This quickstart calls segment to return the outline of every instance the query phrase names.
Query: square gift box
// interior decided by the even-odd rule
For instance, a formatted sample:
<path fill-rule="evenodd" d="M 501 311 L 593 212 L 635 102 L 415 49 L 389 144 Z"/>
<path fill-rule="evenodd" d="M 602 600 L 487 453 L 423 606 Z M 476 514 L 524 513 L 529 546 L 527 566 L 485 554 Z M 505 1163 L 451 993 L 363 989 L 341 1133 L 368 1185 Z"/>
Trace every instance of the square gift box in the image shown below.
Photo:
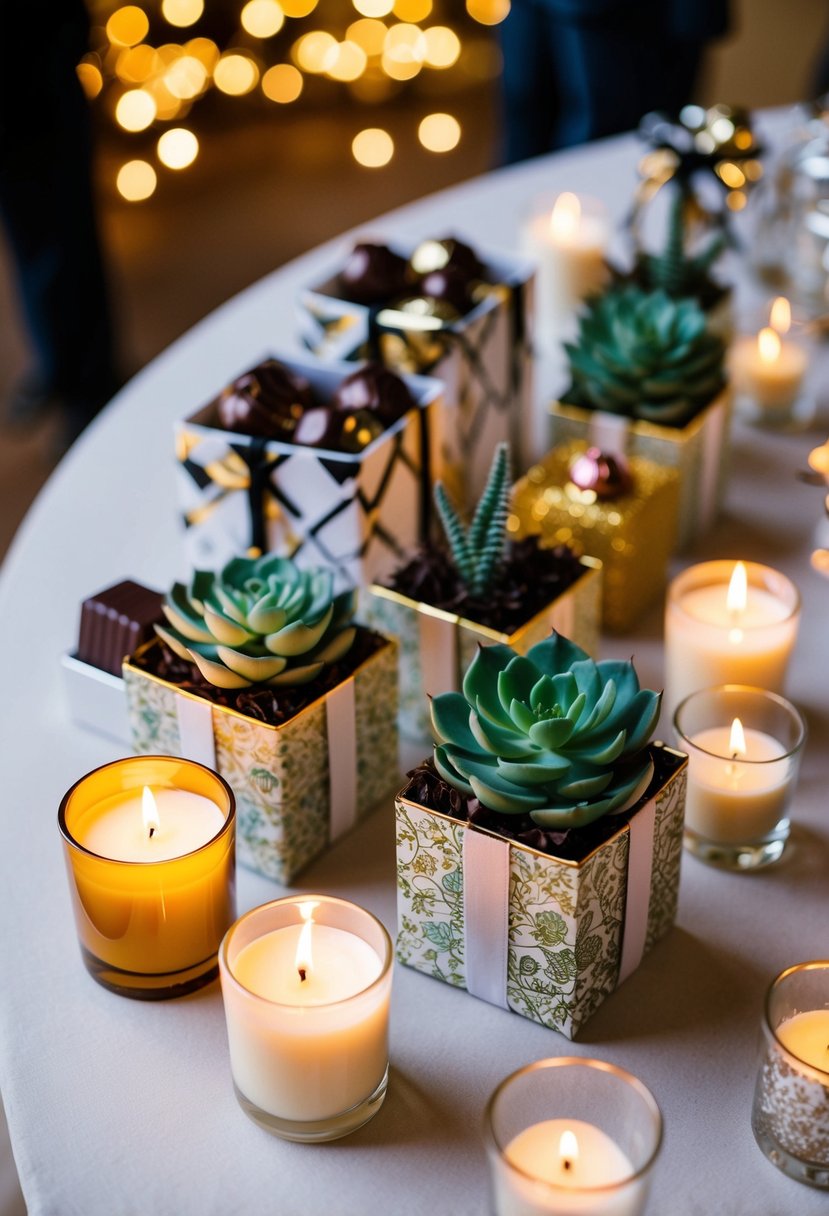
<path fill-rule="evenodd" d="M 718 515 L 725 491 L 728 465 L 731 395 L 727 386 L 684 427 L 670 427 L 556 401 L 551 404 L 553 447 L 574 440 L 583 440 L 607 453 L 643 458 L 677 470 L 680 479 L 677 547 L 682 551 L 711 527 Z"/>
<path fill-rule="evenodd" d="M 470 664 L 478 645 L 507 644 L 523 655 L 554 630 L 567 636 L 592 656 L 598 653 L 600 623 L 602 572 L 601 562 L 591 557 L 581 558 L 582 574 L 554 600 L 511 633 L 504 633 L 411 598 L 380 584 L 372 584 L 361 601 L 362 617 L 374 628 L 396 639 L 400 647 L 399 682 L 400 730 L 405 736 L 425 738 L 429 736 L 428 697 L 461 689 L 462 673 Z"/>
<path fill-rule="evenodd" d="M 463 510 L 477 502 L 486 482 L 493 451 L 499 442 L 509 440 L 522 469 L 538 454 L 533 437 L 540 427 L 535 423 L 529 326 L 534 280 L 534 265 L 526 259 L 508 258 L 479 251 L 485 266 L 485 280 L 493 286 L 471 311 L 455 322 L 439 323 L 431 329 L 404 326 L 405 314 L 354 303 L 343 298 L 336 271 L 300 294 L 298 312 L 301 338 L 314 353 L 323 358 L 348 359 L 375 357 L 397 372 L 416 372 L 439 378 L 444 384 L 442 443 L 443 479 Z M 414 249 L 391 244 L 393 251 L 408 258 Z"/>
<path fill-rule="evenodd" d="M 441 475 L 439 403 L 442 387 L 436 380 L 407 375 L 405 381 L 417 405 L 358 453 L 333 451 L 225 431 L 218 424 L 216 399 L 175 426 L 179 501 L 185 528 L 185 552 L 194 569 L 218 569 L 233 557 L 252 549 L 291 557 L 302 567 L 326 566 L 335 570 L 339 586 L 358 585 L 391 572 L 404 552 L 426 537 L 431 509 L 431 482 Z M 355 371 L 354 364 L 285 359 L 280 363 L 307 378 L 317 398 L 328 400 L 340 382 Z"/>
<path fill-rule="evenodd" d="M 578 861 L 560 859 L 434 811 L 407 797 L 407 786 L 396 799 L 398 891 L 397 957 L 402 963 L 573 1038 L 606 997 L 637 967 L 643 956 L 672 926 L 676 913 L 683 829 L 687 757 L 657 742 L 650 747 L 655 772 L 650 787 L 630 812 L 606 817 L 607 836 Z"/>
<path fill-rule="evenodd" d="M 125 661 L 123 672 L 134 750 L 141 754 L 164 754 L 196 760 L 219 772 L 230 784 L 237 800 L 237 853 L 240 863 L 282 883 L 288 883 L 320 852 L 372 810 L 399 774 L 397 754 L 397 645 L 386 638 L 347 678 L 277 727 L 201 698 L 135 665 L 132 659 Z M 158 642 L 153 641 L 137 653 L 137 658 Z"/>
<path fill-rule="evenodd" d="M 540 463 L 532 467 L 513 487 L 508 528 L 511 536 L 518 539 L 537 534 L 545 545 L 565 544 L 602 561 L 602 625 L 610 633 L 625 633 L 633 627 L 643 612 L 664 593 L 668 561 L 675 548 L 679 487 L 677 470 L 638 456 L 627 460 L 632 486 L 617 496 L 603 501 L 593 490 L 582 490 L 569 481 L 569 471 L 574 461 L 587 449 L 585 441 L 576 441 L 555 447 Z"/>

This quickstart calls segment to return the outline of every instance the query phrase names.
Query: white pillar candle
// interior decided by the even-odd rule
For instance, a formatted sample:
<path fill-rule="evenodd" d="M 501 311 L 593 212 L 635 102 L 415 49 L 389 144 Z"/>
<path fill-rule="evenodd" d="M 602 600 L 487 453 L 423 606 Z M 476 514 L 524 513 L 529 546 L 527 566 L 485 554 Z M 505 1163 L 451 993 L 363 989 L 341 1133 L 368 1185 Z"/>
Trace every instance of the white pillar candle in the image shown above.
<path fill-rule="evenodd" d="M 781 692 L 797 632 L 799 617 L 799 596 L 793 584 L 780 573 L 755 563 L 716 561 L 690 568 L 673 581 L 669 590 L 665 623 L 665 704 L 671 711 L 694 690 L 727 683 L 744 684 Z"/>
<path fill-rule="evenodd" d="M 795 777 L 792 767 L 784 759 L 787 749 L 769 734 L 748 728 L 737 732 L 738 718 L 730 726 L 708 728 L 693 735 L 690 740 L 685 826 L 708 840 L 722 843 L 743 844 L 760 839 L 773 830 L 786 814 Z"/>
<path fill-rule="evenodd" d="M 631 1161 L 611 1137 L 595 1125 L 581 1120 L 559 1118 L 542 1121 L 523 1130 L 507 1145 L 504 1155 L 512 1169 L 503 1171 L 496 1177 L 496 1216 L 569 1216 L 576 1213 L 593 1216 L 636 1216 L 644 1206 L 644 1190 L 634 1177 L 635 1171 Z"/>
<path fill-rule="evenodd" d="M 230 930 L 221 949 L 220 960 L 232 1073 L 237 1090 L 274 1131 L 289 1134 L 276 1123 L 299 1125 L 306 1125 L 334 1119 L 369 1099 L 385 1079 L 388 1059 L 387 1034 L 391 971 L 391 947 L 384 930 L 370 914 L 344 901 L 317 896 L 299 900 L 280 900 L 253 910 Z"/>
<path fill-rule="evenodd" d="M 593 200 L 580 199 L 577 195 L 567 192 L 558 196 L 551 209 L 549 203 L 531 217 L 521 231 L 522 252 L 537 262 L 535 297 L 535 325 L 537 345 L 545 351 L 560 338 L 562 328 L 567 325 L 580 301 L 588 295 L 601 289 L 609 276 L 605 260 L 609 232 L 606 217 Z"/>
<path fill-rule="evenodd" d="M 792 408 L 800 395 L 808 365 L 808 357 L 805 349 L 787 337 L 791 324 L 791 313 L 788 299 L 779 296 L 772 306 L 769 326 L 762 328 L 756 336 L 740 338 L 733 346 L 729 359 L 733 385 L 736 392 L 750 399 L 762 412 L 775 413 L 784 412 Z"/>

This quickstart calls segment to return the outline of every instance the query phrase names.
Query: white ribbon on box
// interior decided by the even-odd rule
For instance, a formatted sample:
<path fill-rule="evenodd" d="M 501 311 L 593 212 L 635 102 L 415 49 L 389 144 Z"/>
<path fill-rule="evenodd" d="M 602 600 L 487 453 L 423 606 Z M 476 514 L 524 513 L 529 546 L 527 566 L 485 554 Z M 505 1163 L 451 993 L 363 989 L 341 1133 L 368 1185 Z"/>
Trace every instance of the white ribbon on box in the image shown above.
<path fill-rule="evenodd" d="M 357 750 L 355 680 L 351 677 L 329 692 L 325 700 L 329 766 L 330 840 L 334 841 L 354 826 L 357 812 Z M 215 770 L 217 766 L 211 702 L 179 694 L 175 697 L 181 756 Z"/>
<path fill-rule="evenodd" d="M 435 616 L 422 611 L 418 612 L 421 674 L 423 691 L 429 698 L 447 692 L 459 690 L 459 662 L 457 621 Z"/>
<path fill-rule="evenodd" d="M 467 992 L 502 1008 L 508 1008 L 507 994 L 509 931 L 509 842 L 468 827 L 464 832 L 462 858 L 463 876 L 464 938 Z M 629 821 L 630 832 L 622 947 L 617 987 L 635 970 L 643 957 L 648 928 L 655 823 L 656 801 L 653 797 Z"/>

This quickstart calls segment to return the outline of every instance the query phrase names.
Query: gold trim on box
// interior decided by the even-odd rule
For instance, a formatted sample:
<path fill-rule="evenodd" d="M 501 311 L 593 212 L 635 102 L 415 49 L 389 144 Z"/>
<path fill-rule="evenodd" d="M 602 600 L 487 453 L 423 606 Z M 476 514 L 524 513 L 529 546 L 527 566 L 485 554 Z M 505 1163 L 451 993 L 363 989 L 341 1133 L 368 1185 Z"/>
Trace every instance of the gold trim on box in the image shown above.
<path fill-rule="evenodd" d="M 697 433 L 703 426 L 709 413 L 722 404 L 727 407 L 731 396 L 731 387 L 727 382 L 721 390 L 704 405 L 695 416 L 682 427 L 671 427 L 631 417 L 627 419 L 630 430 L 642 436 L 660 440 L 664 442 L 679 443 L 686 441 Z M 590 418 L 598 414 L 612 412 L 551 400 L 548 409 L 552 417 L 560 416 L 575 422 L 589 422 Z"/>
<path fill-rule="evenodd" d="M 293 724 L 318 707 L 333 691 L 349 681 L 353 680 L 375 660 L 380 658 L 389 647 L 395 652 L 399 646 L 395 638 L 387 638 L 364 626 L 360 627 L 382 638 L 383 645 L 362 661 L 351 674 L 332 688 L 316 697 L 312 702 L 298 711 L 284 722 L 277 725 L 254 718 L 232 707 L 219 704 L 206 697 L 200 696 L 178 685 L 133 664 L 130 657 L 124 660 L 122 667 L 136 675 L 150 680 L 184 697 L 210 706 L 211 710 L 216 710 L 239 718 L 246 722 L 255 721 L 258 726 L 277 732 Z M 152 647 L 160 644 L 158 638 L 153 638 L 141 645 L 135 653 L 135 657 L 142 656 Z"/>
<path fill-rule="evenodd" d="M 507 843 L 510 848 L 516 848 L 546 860 L 570 867 L 577 870 L 608 845 L 630 831 L 630 818 L 626 819 L 616 832 L 609 836 L 578 861 L 558 857 L 550 853 L 539 850 L 522 842 L 508 838 L 490 829 L 482 827 L 467 820 L 460 820 L 433 809 L 404 796 L 401 792 L 394 797 L 396 802 L 444 820 L 459 827 L 481 833 Z M 655 797 L 667 786 L 668 782 L 679 776 L 688 764 L 688 755 L 659 741 L 647 745 L 649 749 L 656 748 L 682 759 L 683 763 L 663 782 L 651 797 Z M 643 794 L 643 800 L 639 809 L 649 801 Z"/>
<path fill-rule="evenodd" d="M 585 571 L 562 592 L 510 634 L 504 633 L 420 601 L 416 601 L 401 593 L 377 583 L 370 584 L 368 589 L 370 593 L 386 599 L 425 615 L 431 616 L 484 637 L 491 642 L 514 646 L 516 642 L 542 618 L 548 617 L 552 608 L 567 595 L 583 588 L 601 574 L 602 562 L 598 559 L 584 555 L 578 561 Z"/>

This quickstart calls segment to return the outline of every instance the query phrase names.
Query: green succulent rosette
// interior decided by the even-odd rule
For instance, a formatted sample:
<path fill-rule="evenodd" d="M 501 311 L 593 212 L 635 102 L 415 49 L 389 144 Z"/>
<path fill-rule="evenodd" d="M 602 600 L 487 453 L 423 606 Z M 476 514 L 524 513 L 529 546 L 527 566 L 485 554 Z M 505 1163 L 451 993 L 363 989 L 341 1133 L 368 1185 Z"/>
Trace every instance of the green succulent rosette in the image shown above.
<path fill-rule="evenodd" d="M 646 292 L 635 286 L 620 286 L 590 300 L 580 321 L 578 341 L 566 345 L 572 382 L 564 400 L 568 403 L 667 425 L 682 426 L 700 411 L 724 386 L 724 346 L 721 339 L 709 331 L 706 315 L 694 299 L 673 299 L 663 290 Z"/>
<path fill-rule="evenodd" d="M 282 686 L 307 684 L 318 676 L 325 666 L 342 658 L 352 646 L 356 630 L 351 621 L 355 608 L 355 592 L 349 591 L 334 595 L 332 572 L 324 569 L 301 570 L 289 559 L 268 555 L 255 559 L 235 557 L 218 573 L 196 571 L 188 586 L 176 582 L 162 606 L 168 625 L 156 625 L 156 633 L 180 657 L 195 664 L 208 682 L 222 689 L 240 689 L 255 684 Z"/>
<path fill-rule="evenodd" d="M 445 693 L 431 700 L 435 767 L 445 781 L 492 811 L 511 815 L 528 814 L 539 827 L 560 830 L 584 826 L 605 815 L 626 810 L 646 791 L 654 769 L 646 748 L 659 714 L 662 694 L 641 689 L 632 662 L 594 661 L 578 646 L 556 633 L 521 656 L 504 644 L 480 647 L 463 680 L 463 693 Z"/>

